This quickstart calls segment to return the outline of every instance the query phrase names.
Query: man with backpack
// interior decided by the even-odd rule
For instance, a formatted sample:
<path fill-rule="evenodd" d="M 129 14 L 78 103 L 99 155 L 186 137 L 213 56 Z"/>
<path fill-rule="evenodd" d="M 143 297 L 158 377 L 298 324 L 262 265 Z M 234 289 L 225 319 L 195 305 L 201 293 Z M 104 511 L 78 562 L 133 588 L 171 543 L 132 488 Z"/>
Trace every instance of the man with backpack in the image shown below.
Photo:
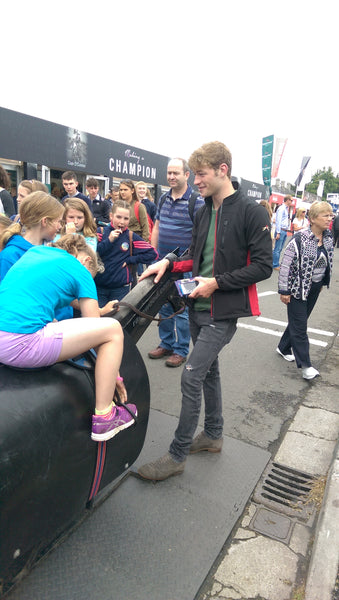
<path fill-rule="evenodd" d="M 194 216 L 199 208 L 204 205 L 204 200 L 188 183 L 190 172 L 187 161 L 181 158 L 174 158 L 169 161 L 167 169 L 167 180 L 171 189 L 160 197 L 154 226 L 152 232 L 151 243 L 158 251 L 160 259 L 177 248 L 180 256 L 190 245 L 191 241 Z M 152 359 L 168 358 L 165 363 L 167 367 L 178 367 L 185 362 L 189 351 L 190 335 L 188 316 L 188 311 L 186 308 L 184 313 L 160 322 L 159 329 L 160 344 L 157 348 L 149 352 L 148 356 Z M 174 313 L 172 306 L 168 303 L 161 308 L 160 314 L 163 319 Z M 187 273 L 184 277 L 189 277 L 192 273 Z"/>

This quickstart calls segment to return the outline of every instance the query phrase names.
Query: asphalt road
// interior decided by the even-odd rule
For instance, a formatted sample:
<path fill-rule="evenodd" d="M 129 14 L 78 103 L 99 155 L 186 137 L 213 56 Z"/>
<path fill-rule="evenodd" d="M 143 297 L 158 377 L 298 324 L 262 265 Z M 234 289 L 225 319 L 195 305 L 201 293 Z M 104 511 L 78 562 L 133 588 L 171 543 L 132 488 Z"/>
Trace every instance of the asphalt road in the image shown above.
<path fill-rule="evenodd" d="M 258 284 L 258 288 L 261 316 L 239 320 L 237 332 L 229 346 L 224 348 L 220 356 L 225 426 L 224 434 L 274 452 L 279 445 L 279 441 L 293 418 L 299 404 L 310 385 L 317 386 L 317 379 L 310 383 L 304 380 L 294 364 L 286 362 L 276 352 L 277 345 L 286 323 L 286 307 L 281 303 L 277 290 L 278 272 L 274 271 L 270 279 Z M 313 366 L 321 371 L 326 370 L 326 351 L 332 344 L 338 332 L 339 314 L 339 249 L 335 249 L 334 272 L 330 288 L 324 288 L 309 320 L 309 331 L 311 358 Z M 152 360 L 147 357 L 147 352 L 157 346 L 159 341 L 156 323 L 152 323 L 138 343 L 138 347 L 143 357 L 148 371 L 151 387 L 151 407 L 170 415 L 179 416 L 181 403 L 180 386 L 180 377 L 183 367 L 173 369 L 165 366 L 164 360 Z M 203 411 L 198 424 L 203 425 Z"/>

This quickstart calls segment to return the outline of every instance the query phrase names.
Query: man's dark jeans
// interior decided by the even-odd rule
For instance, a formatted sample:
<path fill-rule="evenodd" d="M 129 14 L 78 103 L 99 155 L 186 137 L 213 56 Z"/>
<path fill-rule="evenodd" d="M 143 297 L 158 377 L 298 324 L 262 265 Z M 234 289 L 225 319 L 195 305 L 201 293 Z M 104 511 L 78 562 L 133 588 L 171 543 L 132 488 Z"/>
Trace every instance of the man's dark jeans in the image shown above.
<path fill-rule="evenodd" d="M 223 429 L 222 400 L 218 356 L 223 347 L 230 342 L 236 330 L 237 319 L 218 321 L 213 320 L 209 311 L 195 311 L 190 309 L 189 314 L 191 336 L 194 347 L 188 359 L 182 374 L 181 384 L 182 398 L 182 405 L 179 423 L 169 450 L 173 458 L 178 462 L 183 461 L 188 454 L 198 424 L 203 390 L 205 403 L 205 420 L 204 429 L 206 434 L 213 439 L 219 439 L 222 435 Z"/>

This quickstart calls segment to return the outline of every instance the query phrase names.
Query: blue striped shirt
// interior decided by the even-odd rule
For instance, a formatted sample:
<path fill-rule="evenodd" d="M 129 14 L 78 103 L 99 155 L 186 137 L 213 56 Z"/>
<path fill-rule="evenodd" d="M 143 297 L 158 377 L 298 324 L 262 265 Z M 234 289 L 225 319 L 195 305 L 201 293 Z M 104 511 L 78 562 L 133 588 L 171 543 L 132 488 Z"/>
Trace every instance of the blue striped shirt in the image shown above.
<path fill-rule="evenodd" d="M 189 199 L 193 191 L 189 184 L 187 189 L 181 198 L 174 200 L 171 195 L 171 189 L 167 192 L 165 200 L 161 206 L 161 215 L 157 209 L 156 219 L 159 220 L 159 232 L 158 247 L 159 257 L 162 258 L 167 254 L 179 246 L 179 255 L 183 253 L 190 245 L 192 237 L 192 230 L 193 224 L 189 214 Z M 194 208 L 194 216 L 199 208 L 204 205 L 204 199 L 201 197 L 197 197 Z"/>

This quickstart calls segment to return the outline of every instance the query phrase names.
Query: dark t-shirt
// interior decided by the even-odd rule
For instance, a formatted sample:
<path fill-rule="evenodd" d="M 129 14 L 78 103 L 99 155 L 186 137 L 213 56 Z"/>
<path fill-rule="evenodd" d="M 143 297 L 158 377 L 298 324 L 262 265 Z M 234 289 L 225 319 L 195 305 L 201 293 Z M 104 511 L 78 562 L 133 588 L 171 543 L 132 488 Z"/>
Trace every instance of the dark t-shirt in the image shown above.
<path fill-rule="evenodd" d="M 90 199 L 86 196 L 80 192 L 78 192 L 72 197 L 83 200 L 88 206 L 92 213 L 92 207 Z M 64 201 L 71 197 L 69 195 L 65 195 L 62 199 L 61 202 L 64 203 Z"/>
<path fill-rule="evenodd" d="M 15 213 L 15 209 L 13 199 L 9 192 L 7 190 L 3 189 L 0 193 L 0 197 L 3 207 L 6 216 L 10 217 L 14 215 Z"/>

